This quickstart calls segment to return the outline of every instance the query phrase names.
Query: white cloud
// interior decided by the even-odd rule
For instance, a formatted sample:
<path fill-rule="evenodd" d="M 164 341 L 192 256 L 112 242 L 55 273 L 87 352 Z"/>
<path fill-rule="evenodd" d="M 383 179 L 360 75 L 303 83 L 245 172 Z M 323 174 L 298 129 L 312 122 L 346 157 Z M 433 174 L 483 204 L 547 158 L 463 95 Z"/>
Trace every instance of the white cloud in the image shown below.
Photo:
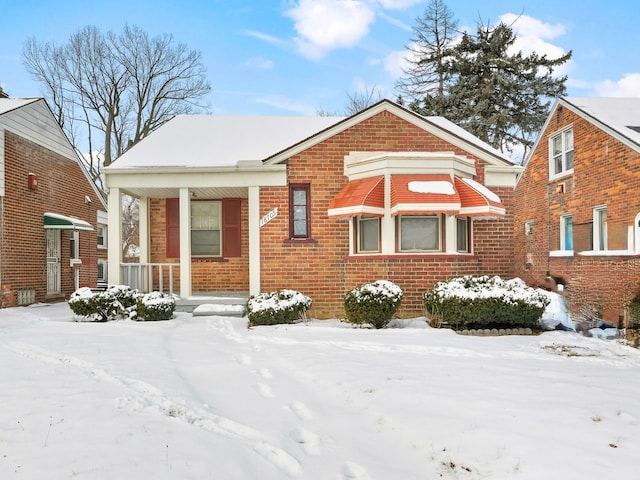
<path fill-rule="evenodd" d="M 597 96 L 610 97 L 640 97 L 640 73 L 631 73 L 623 75 L 622 78 L 616 81 L 606 80 L 597 84 L 594 89 Z"/>
<path fill-rule="evenodd" d="M 316 111 L 316 108 L 287 97 L 280 95 L 271 95 L 269 96 L 254 98 L 255 102 L 271 106 L 283 110 L 302 115 L 314 115 Z"/>
<path fill-rule="evenodd" d="M 369 27 L 375 19 L 375 12 L 370 4 L 359 0 L 301 0 L 285 14 L 294 20 L 297 35 L 296 40 L 300 53 L 309 58 L 316 59 L 321 58 L 333 49 L 355 46 L 369 31 Z"/>
<path fill-rule="evenodd" d="M 277 37 L 257 31 L 247 30 L 243 32 L 245 35 L 253 37 L 271 44 L 276 45 L 283 45 L 287 43 L 285 41 Z"/>
<path fill-rule="evenodd" d="M 274 62 L 271 60 L 260 57 L 254 57 L 249 59 L 244 62 L 244 66 L 252 68 L 255 68 L 264 70 L 273 68 Z"/>
<path fill-rule="evenodd" d="M 377 2 L 382 8 L 387 9 L 405 9 L 410 7 L 416 4 L 423 2 L 425 0 L 377 0 Z"/>
<path fill-rule="evenodd" d="M 384 60 L 384 68 L 394 80 L 400 78 L 403 74 L 403 70 L 406 70 L 409 66 L 408 57 L 411 53 L 407 51 L 403 50 L 396 50 L 398 51 L 393 51 L 386 56 Z"/>

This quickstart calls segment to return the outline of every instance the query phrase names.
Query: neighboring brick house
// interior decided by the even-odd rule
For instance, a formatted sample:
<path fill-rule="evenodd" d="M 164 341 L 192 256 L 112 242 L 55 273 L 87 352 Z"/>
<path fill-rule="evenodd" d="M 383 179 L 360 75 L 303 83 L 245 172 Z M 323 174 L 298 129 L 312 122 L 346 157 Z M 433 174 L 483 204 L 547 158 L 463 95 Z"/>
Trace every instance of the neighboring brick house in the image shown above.
<path fill-rule="evenodd" d="M 375 105 L 348 118 L 324 117 L 177 116 L 104 169 L 109 195 L 109 242 L 119 242 L 120 204 L 123 193 L 140 199 L 140 265 L 122 265 L 116 248 L 109 251 L 109 276 L 145 289 L 173 289 L 183 298 L 210 292 L 246 291 L 251 294 L 288 288 L 299 290 L 314 299 L 311 315 L 317 318 L 342 318 L 344 293 L 363 283 L 381 279 L 393 280 L 405 291 L 401 316 L 423 315 L 422 294 L 437 281 L 464 274 L 510 275 L 512 268 L 512 194 L 520 167 L 512 164 L 507 157 L 441 117 L 421 117 L 385 99 Z"/>
<path fill-rule="evenodd" d="M 79 286 L 96 286 L 98 279 L 98 263 L 106 274 L 106 204 L 87 174 L 73 148 L 44 100 L 40 98 L 14 99 L 1 95 L 0 100 L 0 267 L 1 307 L 65 299 Z"/>
<path fill-rule="evenodd" d="M 585 308 L 618 325 L 623 323 L 626 305 L 640 290 L 640 98 L 568 98 L 557 100 L 549 115 L 542 132 L 528 157 L 524 171 L 515 188 L 515 207 L 514 240 L 516 268 L 514 273 L 529 283 L 554 288 L 558 282 L 567 296 L 573 315 L 579 315 Z"/>

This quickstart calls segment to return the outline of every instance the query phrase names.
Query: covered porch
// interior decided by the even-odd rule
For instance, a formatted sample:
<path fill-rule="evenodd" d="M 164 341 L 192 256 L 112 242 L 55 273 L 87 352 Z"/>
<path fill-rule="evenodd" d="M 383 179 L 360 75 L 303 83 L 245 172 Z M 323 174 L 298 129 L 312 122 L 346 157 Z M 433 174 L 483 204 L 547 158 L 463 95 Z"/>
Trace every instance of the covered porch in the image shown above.
<path fill-rule="evenodd" d="M 201 303 L 208 298 L 246 299 L 249 295 L 260 293 L 260 187 L 286 186 L 286 165 L 265 165 L 260 161 L 238 161 L 236 166 L 220 167 L 128 167 L 118 168 L 117 163 L 105 169 L 105 182 L 108 189 L 108 240 L 109 246 L 108 271 L 110 283 L 128 285 L 143 292 L 156 291 L 178 295 L 181 303 L 188 305 L 189 301 Z M 203 283 L 201 270 L 204 262 L 221 263 L 225 261 L 225 238 L 219 225 L 218 253 L 206 258 L 198 250 L 202 246 L 194 236 L 192 228 L 192 202 L 217 202 L 221 203 L 226 199 L 232 199 L 242 203 L 244 209 L 242 230 L 246 237 L 242 243 L 243 268 L 247 268 L 240 286 L 230 284 L 227 290 L 207 288 Z M 177 248 L 174 259 L 157 259 L 157 246 L 152 251 L 152 204 L 160 202 L 169 203 L 169 198 L 175 206 L 176 222 L 171 228 L 167 225 L 162 226 L 168 243 L 171 235 Z M 132 263 L 123 258 L 122 248 L 112 248 L 122 246 L 123 209 L 122 204 L 123 195 L 129 195 L 139 201 L 139 254 L 137 262 Z M 153 228 L 158 229 L 161 222 L 154 211 Z M 199 287 L 194 289 L 194 275 L 198 275 Z M 277 205 L 263 207 L 268 211 Z"/>

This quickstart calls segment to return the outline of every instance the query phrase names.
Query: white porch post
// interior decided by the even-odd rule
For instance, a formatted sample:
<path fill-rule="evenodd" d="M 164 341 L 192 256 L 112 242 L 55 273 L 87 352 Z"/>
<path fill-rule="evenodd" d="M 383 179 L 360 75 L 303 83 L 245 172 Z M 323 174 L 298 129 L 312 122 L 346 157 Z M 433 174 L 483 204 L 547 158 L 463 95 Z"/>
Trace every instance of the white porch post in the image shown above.
<path fill-rule="evenodd" d="M 457 220 L 454 214 L 445 214 L 445 225 L 446 239 L 445 249 L 446 253 L 457 253 Z"/>
<path fill-rule="evenodd" d="M 148 197 L 142 197 L 138 199 L 139 205 L 139 245 L 139 263 L 148 263 L 150 258 L 149 255 L 149 201 Z"/>
<path fill-rule="evenodd" d="M 248 229 L 249 241 L 249 291 L 250 295 L 254 295 L 260 293 L 261 286 L 260 245 L 260 219 L 259 215 L 260 211 L 260 204 L 259 199 L 260 187 L 251 185 L 248 189 L 248 219 L 249 225 Z"/>
<path fill-rule="evenodd" d="M 108 211 L 107 215 L 108 227 L 107 233 L 108 257 L 108 280 L 110 284 L 122 284 L 122 278 L 120 265 L 121 261 L 122 241 L 122 207 L 121 192 L 119 188 L 110 186 L 108 196 Z"/>
<path fill-rule="evenodd" d="M 179 198 L 180 230 L 180 298 L 187 298 L 191 296 L 191 254 L 190 231 L 190 193 L 189 188 L 180 188 Z"/>

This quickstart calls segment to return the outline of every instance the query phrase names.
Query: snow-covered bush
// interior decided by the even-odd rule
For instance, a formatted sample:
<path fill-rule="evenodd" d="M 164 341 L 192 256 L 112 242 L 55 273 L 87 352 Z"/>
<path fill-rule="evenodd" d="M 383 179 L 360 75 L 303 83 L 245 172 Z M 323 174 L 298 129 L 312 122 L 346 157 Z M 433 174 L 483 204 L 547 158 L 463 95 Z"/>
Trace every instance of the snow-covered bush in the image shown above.
<path fill-rule="evenodd" d="M 252 296 L 248 299 L 247 306 L 248 317 L 250 325 L 269 325 L 293 323 L 302 318 L 310 307 L 312 303 L 311 298 L 297 291 L 288 289 L 284 289 L 276 292 L 262 293 Z"/>
<path fill-rule="evenodd" d="M 497 276 L 492 277 L 486 276 L 477 277 L 465 276 L 447 281 L 439 282 L 424 295 L 425 307 L 428 315 L 457 329 L 500 328 L 528 327 L 537 330 L 541 329 L 540 319 L 551 298 L 546 292 L 529 287 L 519 278 L 504 280 Z"/>
<path fill-rule="evenodd" d="M 68 302 L 69 305 L 74 314 L 81 316 L 94 321 L 103 322 L 120 318 L 126 318 L 135 307 L 139 296 L 139 292 L 124 285 L 111 285 L 105 291 L 93 292 L 90 288 L 86 287 L 81 288 L 72 293 Z"/>
<path fill-rule="evenodd" d="M 174 297 L 157 291 L 153 291 L 138 298 L 137 305 L 137 314 L 136 319 L 148 321 L 167 320 L 172 319 L 176 307 L 176 303 Z"/>
<path fill-rule="evenodd" d="M 401 304 L 403 293 L 400 287 L 389 281 L 385 280 L 379 280 L 372 283 L 364 284 L 350 291 L 345 295 L 344 302 L 344 307 L 346 316 L 349 322 L 356 324 L 370 324 L 377 329 L 386 327 Z"/>

